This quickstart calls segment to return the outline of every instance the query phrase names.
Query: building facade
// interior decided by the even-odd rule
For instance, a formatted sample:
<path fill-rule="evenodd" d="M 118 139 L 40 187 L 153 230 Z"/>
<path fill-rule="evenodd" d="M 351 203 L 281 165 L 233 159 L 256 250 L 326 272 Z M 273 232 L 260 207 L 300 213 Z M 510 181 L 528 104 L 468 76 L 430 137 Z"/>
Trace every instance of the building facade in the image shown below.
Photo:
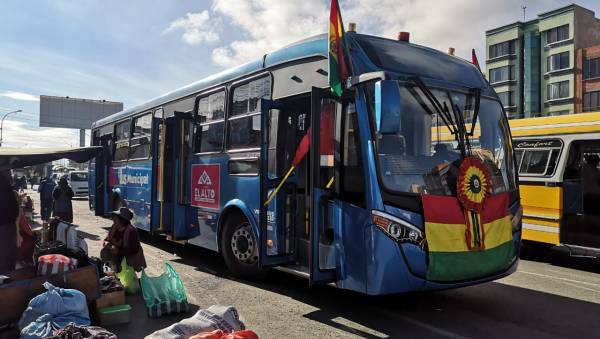
<path fill-rule="evenodd" d="M 585 112 L 600 111 L 600 45 L 596 45 L 591 47 L 579 49 L 576 53 L 575 108 L 576 112 Z"/>
<path fill-rule="evenodd" d="M 584 70 L 590 57 L 585 55 L 596 55 L 597 50 L 591 47 L 600 44 L 600 19 L 595 18 L 594 12 L 576 5 L 571 5 L 548 12 L 539 14 L 537 19 L 525 22 L 518 22 L 486 31 L 486 66 L 488 79 L 502 101 L 509 118 L 525 118 L 541 116 L 569 114 L 583 111 L 586 88 L 597 88 L 600 84 L 600 78 L 597 82 L 591 77 L 600 77 L 591 73 L 587 80 L 588 87 L 576 83 L 586 77 Z M 588 94 L 590 105 L 592 97 Z"/>

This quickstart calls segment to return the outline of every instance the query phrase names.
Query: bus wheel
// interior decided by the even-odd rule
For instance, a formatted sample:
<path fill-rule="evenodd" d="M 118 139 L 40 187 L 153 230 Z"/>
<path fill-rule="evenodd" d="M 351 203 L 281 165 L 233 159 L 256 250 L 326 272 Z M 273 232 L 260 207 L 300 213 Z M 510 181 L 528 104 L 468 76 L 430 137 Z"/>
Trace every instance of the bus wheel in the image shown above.
<path fill-rule="evenodd" d="M 250 223 L 243 217 L 236 215 L 227 219 L 221 238 L 221 248 L 225 262 L 228 268 L 235 276 L 243 278 L 259 278 L 263 276 L 263 272 L 258 268 L 258 244 Z"/>

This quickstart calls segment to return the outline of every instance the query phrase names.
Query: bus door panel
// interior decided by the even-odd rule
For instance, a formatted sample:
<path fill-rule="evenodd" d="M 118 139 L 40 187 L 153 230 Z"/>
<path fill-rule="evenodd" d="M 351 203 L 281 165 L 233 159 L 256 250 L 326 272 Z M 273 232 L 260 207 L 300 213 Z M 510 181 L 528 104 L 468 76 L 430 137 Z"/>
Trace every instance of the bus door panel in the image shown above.
<path fill-rule="evenodd" d="M 165 158 L 165 151 L 166 125 L 163 118 L 162 109 L 158 109 L 154 114 L 152 126 L 152 136 L 153 134 L 151 150 L 152 154 L 152 201 L 151 224 L 151 232 L 161 232 L 163 228 L 164 209 L 164 180 Z"/>
<path fill-rule="evenodd" d="M 102 216 L 106 214 L 107 210 L 110 188 L 107 181 L 108 177 L 107 170 L 110 165 L 111 157 L 110 146 L 112 138 L 111 134 L 100 136 L 99 144 L 102 148 L 102 152 L 96 157 L 95 165 L 94 188 L 95 193 L 94 197 L 95 215 L 98 216 Z"/>
<path fill-rule="evenodd" d="M 296 245 L 294 239 L 294 227 L 296 223 L 296 215 L 295 211 L 296 201 L 296 184 L 290 178 L 292 171 L 281 175 L 274 164 L 277 158 L 277 138 L 279 122 L 284 116 L 285 107 L 279 102 L 261 99 L 261 132 L 260 171 L 259 230 L 259 267 L 270 267 L 294 262 L 296 258 Z M 273 199 L 267 203 L 270 194 L 274 194 Z M 280 190 L 275 192 L 280 185 Z"/>
<path fill-rule="evenodd" d="M 561 224 L 560 237 L 561 243 L 585 247 L 600 248 L 600 140 L 586 140 L 584 141 L 576 141 L 571 144 L 567 167 L 564 176 L 564 195 L 563 199 L 565 203 L 564 216 Z"/>
<path fill-rule="evenodd" d="M 336 127 L 338 123 L 336 111 L 338 106 L 330 91 L 313 87 L 311 98 L 311 123 L 310 172 L 309 188 L 310 196 L 309 221 L 310 245 L 309 260 L 310 284 L 333 282 L 336 278 L 336 256 L 335 252 L 336 234 L 335 228 L 341 224 L 341 213 L 340 206 L 334 201 L 334 184 L 336 159 L 335 155 L 336 149 Z"/>
<path fill-rule="evenodd" d="M 190 185 L 187 185 L 191 171 L 191 163 L 190 159 L 191 147 L 191 136 L 192 114 L 181 112 L 175 112 L 174 117 L 174 122 L 173 155 L 173 171 L 174 175 L 170 178 L 166 178 L 168 184 L 173 185 L 173 221 L 172 236 L 174 240 L 186 240 L 199 235 L 196 210 L 190 207 Z"/>

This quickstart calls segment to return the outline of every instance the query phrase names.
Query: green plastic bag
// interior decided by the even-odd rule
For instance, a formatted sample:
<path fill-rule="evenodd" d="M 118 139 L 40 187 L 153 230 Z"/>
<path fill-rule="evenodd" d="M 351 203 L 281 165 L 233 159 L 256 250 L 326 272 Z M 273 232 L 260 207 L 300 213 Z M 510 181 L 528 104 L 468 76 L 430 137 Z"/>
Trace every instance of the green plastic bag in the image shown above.
<path fill-rule="evenodd" d="M 189 306 L 184 286 L 179 275 L 169 262 L 165 262 L 165 272 L 157 277 L 149 277 L 142 269 L 141 278 L 141 283 L 142 291 L 149 317 L 159 317 L 163 315 L 177 313 L 185 312 L 189 311 Z"/>
<path fill-rule="evenodd" d="M 121 264 L 121 271 L 116 274 L 117 278 L 118 278 L 125 289 L 126 293 L 133 294 L 137 293 L 140 289 L 139 280 L 133 267 L 129 266 L 125 258 L 123 258 Z"/>

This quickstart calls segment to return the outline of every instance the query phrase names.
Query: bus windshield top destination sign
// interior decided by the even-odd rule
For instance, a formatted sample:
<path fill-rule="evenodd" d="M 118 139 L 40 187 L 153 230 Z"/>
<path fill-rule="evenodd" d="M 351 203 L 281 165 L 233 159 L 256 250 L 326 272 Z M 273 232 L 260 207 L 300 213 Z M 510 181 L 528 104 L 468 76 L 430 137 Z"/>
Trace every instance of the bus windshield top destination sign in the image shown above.
<path fill-rule="evenodd" d="M 516 140 L 515 145 L 515 149 L 528 148 L 561 148 L 563 144 L 561 139 L 540 139 L 534 140 L 530 139 L 528 140 Z"/>

